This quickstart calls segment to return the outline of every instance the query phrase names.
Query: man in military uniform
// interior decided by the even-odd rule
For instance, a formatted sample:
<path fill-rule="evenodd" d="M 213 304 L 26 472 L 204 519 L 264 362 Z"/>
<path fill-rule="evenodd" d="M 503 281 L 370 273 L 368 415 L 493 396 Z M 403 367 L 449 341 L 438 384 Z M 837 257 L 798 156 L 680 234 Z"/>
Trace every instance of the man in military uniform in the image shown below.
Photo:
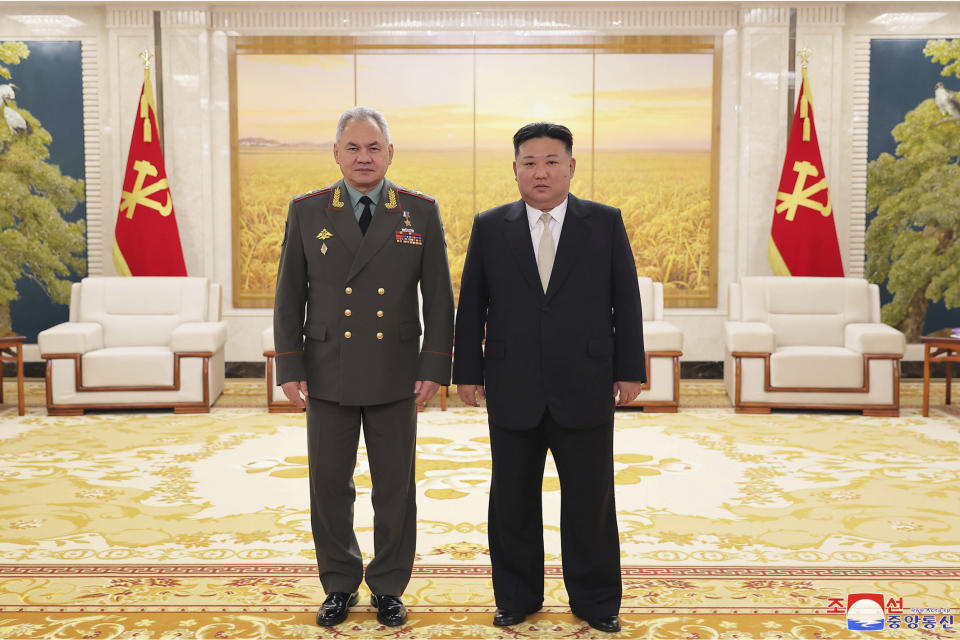
<path fill-rule="evenodd" d="M 274 328 L 278 380 L 290 401 L 302 408 L 306 402 L 312 527 L 321 582 L 328 596 L 316 616 L 319 626 L 340 624 L 358 599 L 358 587 L 365 578 L 379 622 L 392 627 L 406 623 L 407 612 L 400 598 L 411 576 L 416 540 L 415 465 L 416 404 L 424 405 L 450 379 L 453 323 L 453 298 L 443 230 L 437 204 L 431 197 L 396 186 L 384 177 L 393 155 L 387 124 L 380 112 L 357 106 L 344 113 L 338 123 L 334 155 L 344 177 L 337 184 L 293 198 L 289 207 L 275 293 Z M 359 546 L 353 529 L 354 471 L 361 425 L 369 459 L 374 513 L 374 557 L 364 572 Z M 422 295 L 422 329 L 418 304 L 418 284 Z"/>

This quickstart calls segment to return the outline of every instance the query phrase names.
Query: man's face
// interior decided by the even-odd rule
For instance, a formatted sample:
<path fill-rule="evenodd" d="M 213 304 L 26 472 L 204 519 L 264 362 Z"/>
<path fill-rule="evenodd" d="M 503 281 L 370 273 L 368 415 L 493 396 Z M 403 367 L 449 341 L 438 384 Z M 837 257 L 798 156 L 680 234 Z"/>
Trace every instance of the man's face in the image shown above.
<path fill-rule="evenodd" d="M 550 210 L 562 203 L 569 193 L 570 183 L 575 171 L 575 160 L 566 150 L 563 142 L 553 138 L 542 137 L 530 139 L 520 144 L 517 157 L 513 165 L 520 193 L 524 201 L 540 210 Z"/>
<path fill-rule="evenodd" d="M 393 153 L 393 145 L 387 143 L 386 138 L 375 123 L 368 119 L 353 119 L 347 123 L 339 139 L 334 146 L 334 155 L 346 182 L 358 190 L 365 193 L 376 187 L 383 177 L 392 161 Z"/>

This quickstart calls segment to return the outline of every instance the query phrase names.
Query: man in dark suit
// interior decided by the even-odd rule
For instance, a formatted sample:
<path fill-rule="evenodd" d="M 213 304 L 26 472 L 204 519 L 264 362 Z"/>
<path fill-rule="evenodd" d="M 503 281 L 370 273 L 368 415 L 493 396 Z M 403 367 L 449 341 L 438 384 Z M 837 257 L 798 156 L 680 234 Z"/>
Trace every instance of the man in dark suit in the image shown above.
<path fill-rule="evenodd" d="M 380 622 L 392 627 L 406 623 L 407 612 L 400 598 L 411 576 L 416 541 L 415 464 L 416 404 L 424 405 L 450 377 L 453 326 L 453 298 L 443 230 L 437 205 L 431 197 L 399 187 L 384 177 L 394 153 L 384 116 L 364 106 L 345 111 L 338 124 L 334 155 L 344 178 L 332 186 L 296 197 L 290 202 L 275 292 L 274 332 L 278 380 L 290 401 L 302 408 L 306 400 L 312 527 L 321 582 L 328 596 L 317 614 L 317 624 L 329 627 L 341 623 L 358 599 L 358 586 L 365 579 Z M 373 482 L 374 557 L 364 573 L 360 550 L 353 530 L 354 472 L 361 424 Z M 420 323 L 417 285 L 422 293 L 423 330 Z"/>
<path fill-rule="evenodd" d="M 453 378 L 463 402 L 477 407 L 479 397 L 487 400 L 492 460 L 488 534 L 497 609 L 493 622 L 499 626 L 517 624 L 542 607 L 544 563 L 541 487 L 547 448 L 552 452 L 562 488 L 561 533 L 564 580 L 573 613 L 601 631 L 620 631 L 619 609 L 622 592 L 613 477 L 613 426 L 615 403 L 625 404 L 636 398 L 646 377 L 642 332 L 642 317 L 636 267 L 619 209 L 577 198 L 568 191 L 575 168 L 571 132 L 562 125 L 540 122 L 524 126 L 514 135 L 514 171 L 522 199 L 476 215 L 464 266 L 456 323 L 456 354 Z"/>

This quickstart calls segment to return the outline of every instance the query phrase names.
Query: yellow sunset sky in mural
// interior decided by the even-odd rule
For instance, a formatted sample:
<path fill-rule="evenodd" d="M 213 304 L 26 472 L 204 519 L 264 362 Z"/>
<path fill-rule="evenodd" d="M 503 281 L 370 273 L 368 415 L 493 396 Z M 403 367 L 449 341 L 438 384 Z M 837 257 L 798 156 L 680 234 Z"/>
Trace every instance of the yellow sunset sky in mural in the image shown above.
<path fill-rule="evenodd" d="M 713 61 L 712 54 L 530 53 L 401 53 L 348 55 L 241 55 L 237 57 L 238 131 L 240 139 L 261 138 L 284 144 L 332 144 L 337 116 L 356 103 L 379 108 L 388 119 L 394 144 L 400 149 L 498 148 L 509 147 L 512 134 L 526 121 L 551 120 L 568 125 L 574 134 L 576 148 L 583 150 L 593 138 L 598 150 L 653 149 L 680 151 L 709 149 L 711 137 Z"/>

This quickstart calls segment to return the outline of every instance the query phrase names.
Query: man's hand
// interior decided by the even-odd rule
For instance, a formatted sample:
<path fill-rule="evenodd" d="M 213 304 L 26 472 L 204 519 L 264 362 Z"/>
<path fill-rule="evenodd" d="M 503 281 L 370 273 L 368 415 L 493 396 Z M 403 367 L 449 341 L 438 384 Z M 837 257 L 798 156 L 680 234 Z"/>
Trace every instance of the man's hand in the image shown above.
<path fill-rule="evenodd" d="M 418 380 L 415 384 L 414 391 L 416 398 L 416 404 L 424 407 L 437 392 L 440 388 L 440 384 L 436 382 L 427 380 Z"/>
<path fill-rule="evenodd" d="M 616 381 L 613 387 L 613 395 L 617 400 L 616 405 L 623 406 L 634 400 L 641 392 L 643 383 L 638 381 Z"/>
<path fill-rule="evenodd" d="M 459 398 L 467 405 L 477 407 L 479 406 L 479 399 L 485 399 L 485 393 L 483 385 L 459 384 L 457 387 Z"/>
<path fill-rule="evenodd" d="M 305 403 L 304 399 L 308 394 L 307 381 L 291 381 L 279 385 L 290 402 L 294 404 L 297 408 L 301 409 L 305 408 Z"/>

